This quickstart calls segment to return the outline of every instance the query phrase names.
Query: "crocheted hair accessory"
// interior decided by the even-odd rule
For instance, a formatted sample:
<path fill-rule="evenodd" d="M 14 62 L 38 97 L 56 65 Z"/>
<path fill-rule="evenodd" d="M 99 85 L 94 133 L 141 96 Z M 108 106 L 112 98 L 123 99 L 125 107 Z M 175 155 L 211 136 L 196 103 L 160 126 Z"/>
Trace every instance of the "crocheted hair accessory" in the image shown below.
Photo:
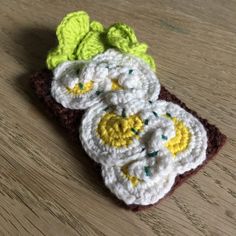
<path fill-rule="evenodd" d="M 101 171 L 105 184 L 115 196 L 131 208 L 136 210 L 156 203 L 173 191 L 180 182 L 196 171 L 215 155 L 227 139 L 218 129 L 189 109 L 179 100 L 161 86 L 155 72 L 155 64 L 153 59 L 147 52 L 147 45 L 139 42 L 133 29 L 126 24 L 118 23 L 106 28 L 99 22 L 91 21 L 86 13 L 81 11 L 68 14 L 59 25 L 56 32 L 58 40 L 58 46 L 49 52 L 47 59 L 48 70 L 33 75 L 31 79 L 33 87 L 38 97 L 42 100 L 49 110 L 71 134 L 75 138 L 79 137 L 82 145 L 88 156 L 101 166 Z M 86 110 L 81 120 L 82 110 Z"/>

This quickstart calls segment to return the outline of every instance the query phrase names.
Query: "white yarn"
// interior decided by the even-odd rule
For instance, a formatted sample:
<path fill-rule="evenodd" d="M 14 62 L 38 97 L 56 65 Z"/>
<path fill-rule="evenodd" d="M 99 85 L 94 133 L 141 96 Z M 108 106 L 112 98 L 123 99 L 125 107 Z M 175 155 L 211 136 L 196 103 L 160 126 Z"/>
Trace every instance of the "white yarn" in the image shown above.
<path fill-rule="evenodd" d="M 141 99 L 154 101 L 157 100 L 160 92 L 160 85 L 158 80 L 155 74 L 147 64 L 142 60 L 131 55 L 127 54 L 123 54 L 113 49 L 108 49 L 105 53 L 101 54 L 94 58 L 90 64 L 84 68 L 84 74 L 89 78 L 99 76 L 103 71 L 107 71 L 105 78 L 109 78 L 107 86 L 109 93 L 110 94 L 106 94 L 105 98 L 108 103 L 111 104 L 117 105 L 129 102 L 129 101 L 134 100 Z M 119 85 L 124 88 L 121 90 L 115 91 L 111 91 L 111 80 L 118 80 Z"/>
<path fill-rule="evenodd" d="M 85 150 L 92 159 L 102 165 L 102 174 L 105 184 L 116 196 L 127 204 L 147 205 L 155 203 L 165 196 L 172 188 L 177 176 L 197 167 L 206 159 L 207 135 L 203 125 L 192 115 L 179 106 L 170 102 L 158 100 L 160 89 L 159 81 L 156 76 L 147 64 L 140 59 L 130 55 L 121 53 L 113 49 L 109 49 L 104 53 L 98 55 L 88 62 L 80 61 L 75 61 L 65 62 L 59 65 L 54 71 L 54 75 L 51 87 L 51 93 L 57 102 L 70 109 L 85 109 L 89 108 L 84 115 L 80 127 L 80 140 Z M 135 134 L 129 144 L 117 147 L 108 142 L 105 142 L 98 130 L 99 124 L 107 113 L 112 113 L 121 120 L 134 115 L 140 119 L 143 125 L 138 131 L 134 130 Z M 167 117 L 166 114 L 182 122 L 185 126 L 191 135 L 187 147 L 173 155 L 167 147 L 166 142 L 176 136 L 176 129 L 173 119 Z M 80 83 L 84 84 L 92 81 L 92 89 L 83 94 L 77 95 L 70 93 L 68 89 L 72 89 Z M 112 90 L 112 83 L 114 82 L 122 89 L 116 90 Z M 117 129 L 121 129 L 117 124 Z"/>
<path fill-rule="evenodd" d="M 105 165 L 102 166 L 102 174 L 106 185 L 116 196 L 127 204 L 147 205 L 157 203 L 164 195 L 170 191 L 175 181 L 175 177 L 189 170 L 194 169 L 206 159 L 207 137 L 206 132 L 201 123 L 194 117 L 179 106 L 169 102 L 163 101 L 158 101 L 153 104 L 151 108 L 159 114 L 164 114 L 168 113 L 184 122 L 184 123 L 188 128 L 191 135 L 191 140 L 186 150 L 180 153 L 179 152 L 174 159 L 172 154 L 164 146 L 160 147 L 157 157 L 139 156 L 135 161 L 131 162 L 128 159 L 126 163 L 111 166 Z M 129 163 L 131 163 L 129 167 L 129 174 L 136 177 L 142 181 L 135 187 L 132 184 L 124 175 L 121 169 L 123 165 Z M 154 137 L 159 136 L 157 131 L 152 138 L 147 140 L 147 147 L 153 148 L 151 143 L 155 143 Z M 151 175 L 150 177 L 145 175 L 144 166 L 149 166 Z"/>
<path fill-rule="evenodd" d="M 140 139 L 133 139 L 133 143 L 127 147 L 126 146 L 118 148 L 116 148 L 104 143 L 100 137 L 97 131 L 99 122 L 103 116 L 107 113 L 111 112 L 115 112 L 117 115 L 122 116 L 123 109 L 115 109 L 111 106 L 109 106 L 105 103 L 101 102 L 100 103 L 87 110 L 82 119 L 80 129 L 80 138 L 83 146 L 85 150 L 89 155 L 93 159 L 97 162 L 106 165 L 112 165 L 121 164 L 130 160 L 136 159 L 137 156 L 144 155 L 144 149 L 146 145 L 146 140 L 153 139 L 152 136 L 156 134 L 157 131 L 160 136 L 163 135 L 168 135 L 169 139 L 175 135 L 174 127 L 171 121 L 162 117 L 157 118 L 154 114 L 150 104 L 148 103 L 135 103 L 135 110 L 132 104 L 128 105 L 128 102 L 126 108 L 125 113 L 129 115 L 129 116 L 134 114 L 139 113 L 142 120 L 149 119 L 148 125 L 144 125 L 143 130 L 139 132 Z M 154 147 L 158 145 L 164 145 L 162 139 L 158 144 L 151 140 L 152 146 L 147 148 L 147 150 L 151 152 Z M 144 133 L 146 135 L 143 137 Z"/>
<path fill-rule="evenodd" d="M 51 93 L 57 102 L 63 105 L 64 107 L 72 109 L 85 109 L 92 106 L 100 101 L 104 96 L 108 103 L 116 105 L 125 103 L 133 100 L 137 100 L 141 99 L 154 101 L 159 97 L 160 87 L 159 81 L 154 73 L 147 64 L 140 59 L 128 54 L 123 54 L 113 49 L 106 50 L 106 52 L 95 57 L 90 62 L 79 61 L 65 62 L 59 65 L 54 71 L 54 75 L 51 87 Z M 90 82 L 88 81 L 93 81 L 93 86 L 92 90 L 80 95 L 75 95 L 68 92 L 67 87 L 72 89 L 76 84 Z M 115 80 L 123 88 L 120 90 L 112 91 L 112 81 Z"/>
<path fill-rule="evenodd" d="M 92 159 L 101 164 L 108 165 L 114 165 L 119 163 L 123 163 L 124 161 L 136 159 L 138 154 L 139 156 L 145 146 L 141 144 L 139 140 L 135 139 L 131 145 L 127 149 L 126 147 L 122 147 L 118 149 L 108 145 L 104 144 L 102 139 L 99 136 L 97 132 L 98 124 L 103 116 L 108 112 L 115 111 L 112 106 L 108 106 L 105 102 L 100 102 L 100 103 L 92 107 L 86 111 L 81 122 L 80 129 L 80 139 L 83 146 L 85 150 Z M 137 106 L 135 110 L 137 113 L 142 107 Z M 122 110 L 118 110 L 120 112 L 115 114 L 122 116 Z M 127 106 L 127 114 L 131 113 Z M 142 136 L 143 132 L 140 132 L 140 136 Z"/>
<path fill-rule="evenodd" d="M 117 198 L 123 201 L 128 205 L 134 204 L 141 205 L 149 205 L 155 203 L 166 195 L 171 189 L 175 181 L 175 177 L 176 177 L 175 173 L 170 172 L 166 173 L 166 176 L 162 176 L 154 181 L 149 182 L 145 182 L 141 185 L 140 183 L 135 187 L 133 187 L 130 181 L 122 176 L 119 166 L 110 167 L 108 166 L 102 166 L 102 174 L 104 178 L 105 185 L 117 196 Z"/>
<path fill-rule="evenodd" d="M 54 76 L 51 85 L 51 94 L 58 103 L 62 104 L 63 107 L 73 109 L 85 109 L 93 105 L 101 100 L 101 96 L 97 96 L 96 91 L 98 91 L 102 85 L 99 81 L 95 80 L 93 85 L 93 89 L 87 93 L 79 95 L 75 95 L 68 92 L 67 87 L 72 88 L 80 82 L 84 83 L 89 81 L 86 81 L 80 76 L 80 72 L 82 68 L 86 63 L 82 61 L 70 61 L 62 63 L 54 70 L 53 74 Z"/>

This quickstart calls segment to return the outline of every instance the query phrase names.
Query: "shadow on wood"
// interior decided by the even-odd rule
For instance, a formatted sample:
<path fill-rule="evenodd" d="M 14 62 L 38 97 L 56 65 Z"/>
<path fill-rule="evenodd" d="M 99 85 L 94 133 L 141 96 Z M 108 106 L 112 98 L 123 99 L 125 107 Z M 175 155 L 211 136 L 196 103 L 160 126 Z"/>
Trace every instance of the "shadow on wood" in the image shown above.
<path fill-rule="evenodd" d="M 21 57 L 23 57 L 29 71 L 29 74 L 24 74 L 16 78 L 14 82 L 14 89 L 29 102 L 32 108 L 37 107 L 38 110 L 43 113 L 45 118 L 51 125 L 57 134 L 65 136 L 65 141 L 68 146 L 68 148 L 72 151 L 75 158 L 73 161 L 75 166 L 77 165 L 81 175 L 82 173 L 87 180 L 91 189 L 92 189 L 97 193 L 106 197 L 110 201 L 114 202 L 116 204 L 124 206 L 124 204 L 115 198 L 103 184 L 103 180 L 100 173 L 100 166 L 90 159 L 86 154 L 83 149 L 77 136 L 75 141 L 68 135 L 64 133 L 68 133 L 64 128 L 60 127 L 57 121 L 53 117 L 51 113 L 46 111 L 45 108 L 35 95 L 33 90 L 30 84 L 30 77 L 33 72 L 32 71 L 40 70 L 45 67 L 45 60 L 48 50 L 54 46 L 55 46 L 55 40 L 56 38 L 55 33 L 47 29 L 26 29 L 20 31 L 17 41 L 21 44 L 24 50 L 20 49 L 16 53 L 22 54 Z"/>

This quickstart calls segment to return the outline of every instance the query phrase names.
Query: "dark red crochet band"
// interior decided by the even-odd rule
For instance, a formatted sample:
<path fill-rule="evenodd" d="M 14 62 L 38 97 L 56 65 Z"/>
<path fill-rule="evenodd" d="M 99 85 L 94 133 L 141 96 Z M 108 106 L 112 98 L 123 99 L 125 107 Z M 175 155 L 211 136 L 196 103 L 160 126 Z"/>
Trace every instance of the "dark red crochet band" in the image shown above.
<path fill-rule="evenodd" d="M 44 71 L 37 72 L 31 76 L 31 83 L 36 95 L 43 103 L 45 108 L 49 114 L 53 116 L 53 119 L 58 121 L 62 127 L 66 129 L 73 140 L 78 140 L 78 129 L 79 125 L 83 112 L 82 110 L 73 110 L 65 108 L 61 105 L 56 102 L 51 95 L 50 89 L 51 87 L 52 75 L 51 71 L 43 70 Z M 196 112 L 190 109 L 174 95 L 172 94 L 162 86 L 160 94 L 158 99 L 169 101 L 179 105 L 180 106 L 190 113 L 200 121 L 206 129 L 208 138 L 207 157 L 205 161 L 199 166 L 195 169 L 184 173 L 184 174 L 177 176 L 175 180 L 175 183 L 171 190 L 165 197 L 173 192 L 177 186 L 178 186 L 193 174 L 194 174 L 199 170 L 211 159 L 215 156 L 224 144 L 226 140 L 226 136 L 220 132 L 216 126 L 209 124 L 207 120 L 202 118 L 198 116 Z M 144 209 L 149 207 L 153 205 L 146 206 L 136 205 L 128 205 L 128 208 L 136 211 Z"/>

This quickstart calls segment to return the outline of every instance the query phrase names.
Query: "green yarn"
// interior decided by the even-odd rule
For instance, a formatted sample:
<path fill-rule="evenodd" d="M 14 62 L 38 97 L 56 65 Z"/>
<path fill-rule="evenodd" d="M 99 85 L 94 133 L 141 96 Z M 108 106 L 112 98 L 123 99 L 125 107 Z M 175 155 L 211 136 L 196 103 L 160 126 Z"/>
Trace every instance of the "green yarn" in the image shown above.
<path fill-rule="evenodd" d="M 63 62 L 69 60 L 69 58 L 68 55 L 64 54 L 60 54 L 57 50 L 50 50 L 48 54 L 46 62 L 48 69 L 53 69 L 58 65 Z M 73 60 L 72 57 L 70 60 Z"/>
<path fill-rule="evenodd" d="M 49 69 L 51 69 L 55 68 L 58 64 L 67 60 L 73 60 L 77 58 L 73 55 L 73 53 L 77 46 L 89 30 L 89 17 L 87 13 L 83 11 L 79 11 L 79 12 L 70 13 L 65 17 L 57 28 L 56 33 L 58 39 L 58 43 L 59 43 L 57 48 L 49 52 L 47 59 L 47 65 Z"/>
<path fill-rule="evenodd" d="M 121 23 L 117 23 L 108 28 L 107 37 L 109 44 L 117 48 L 122 52 L 128 53 L 132 48 L 136 47 L 135 46 L 138 42 L 134 32 L 132 28 L 131 28 L 127 25 Z"/>
<path fill-rule="evenodd" d="M 134 52 L 136 53 L 130 53 L 140 58 L 144 61 L 151 67 L 153 71 L 156 71 L 156 65 L 154 60 L 152 56 L 148 54 L 144 53 L 138 53 Z"/>
<path fill-rule="evenodd" d="M 106 31 L 105 30 L 103 26 L 100 22 L 96 21 L 92 21 L 90 24 L 90 29 L 93 31 L 102 32 Z"/>
<path fill-rule="evenodd" d="M 105 50 L 105 46 L 103 42 L 103 34 L 100 32 L 96 32 L 90 31 L 85 37 L 79 46 L 77 51 L 76 53 L 77 59 L 82 60 L 89 60 L 98 54 L 104 52 Z"/>
<path fill-rule="evenodd" d="M 83 39 L 81 43 L 80 43 L 76 52 L 76 59 L 83 60 L 89 60 L 98 54 L 99 54 L 105 51 L 106 49 L 105 40 L 105 36 L 104 29 L 101 23 L 100 23 L 96 21 L 92 21 L 90 25 L 90 30 Z"/>
<path fill-rule="evenodd" d="M 156 157 L 158 155 L 159 151 L 155 151 L 151 153 L 147 153 L 147 156 L 150 157 Z"/>
<path fill-rule="evenodd" d="M 149 177 L 152 175 L 151 170 L 149 166 L 145 166 L 144 169 L 146 176 L 150 176 Z"/>
<path fill-rule="evenodd" d="M 147 45 L 143 43 L 139 43 L 136 37 L 135 33 L 133 29 L 127 25 L 122 23 L 116 23 L 109 28 L 107 34 L 107 39 L 109 44 L 119 49 L 121 52 L 134 54 L 135 53 L 140 54 L 145 53 L 148 47 Z"/>
<path fill-rule="evenodd" d="M 59 43 L 59 47 L 58 47 L 61 52 L 72 55 L 77 44 L 79 43 L 89 30 L 89 17 L 87 13 L 82 11 L 79 12 L 71 13 L 66 16 L 58 27 L 56 32 L 58 39 Z"/>
<path fill-rule="evenodd" d="M 107 33 L 107 37 L 108 43 L 114 47 L 118 48 L 121 52 L 125 53 L 129 53 L 134 55 L 142 59 L 155 71 L 155 64 L 154 60 L 150 55 L 146 54 L 148 47 L 147 45 L 143 43 L 139 43 L 136 37 L 135 33 L 133 29 L 127 25 L 122 23 L 116 23 L 109 28 Z"/>
<path fill-rule="evenodd" d="M 106 30 L 100 22 L 96 21 L 89 22 L 89 17 L 87 13 L 83 11 L 69 13 L 62 21 L 57 28 L 56 33 L 58 40 L 58 46 L 54 49 L 49 51 L 46 62 L 48 69 L 54 69 L 59 64 L 68 60 L 89 60 L 98 54 L 102 53 L 109 48 L 115 48 L 124 53 L 128 53 L 140 58 L 148 64 L 155 72 L 155 64 L 154 60 L 150 55 L 146 53 L 148 48 L 146 44 L 138 42 L 134 30 L 126 24 L 121 23 L 117 23 L 113 25 Z"/>

